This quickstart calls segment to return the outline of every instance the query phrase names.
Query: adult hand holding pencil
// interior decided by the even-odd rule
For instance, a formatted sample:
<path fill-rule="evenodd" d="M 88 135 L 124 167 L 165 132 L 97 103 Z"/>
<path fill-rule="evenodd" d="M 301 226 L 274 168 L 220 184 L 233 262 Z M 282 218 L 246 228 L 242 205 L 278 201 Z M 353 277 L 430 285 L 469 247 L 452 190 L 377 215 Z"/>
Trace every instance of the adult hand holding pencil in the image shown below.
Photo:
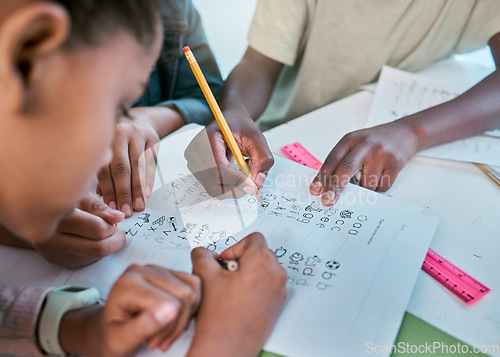
<path fill-rule="evenodd" d="M 187 45 L 183 50 L 193 72 L 208 103 L 221 130 L 226 142 L 234 157 L 242 173 L 243 173 L 255 182 L 255 178 L 251 177 L 250 170 L 235 139 L 213 94 L 192 52 Z M 255 195 L 260 204 L 263 205 L 262 195 L 258 189 Z"/>

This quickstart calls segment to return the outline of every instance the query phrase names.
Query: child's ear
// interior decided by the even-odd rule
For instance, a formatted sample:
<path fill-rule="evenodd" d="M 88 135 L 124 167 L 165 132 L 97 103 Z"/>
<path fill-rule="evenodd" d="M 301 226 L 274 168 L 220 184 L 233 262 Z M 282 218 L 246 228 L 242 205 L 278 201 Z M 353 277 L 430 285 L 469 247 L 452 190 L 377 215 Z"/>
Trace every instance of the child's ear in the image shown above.
<path fill-rule="evenodd" d="M 54 52 L 60 50 L 69 35 L 70 27 L 70 20 L 67 11 L 61 6 L 47 2 L 36 2 L 30 4 L 22 5 L 5 17 L 0 26 L 0 92 L 3 97 L 2 104 L 9 106 L 11 110 L 18 111 L 25 109 L 26 101 L 29 94 L 30 84 L 43 69 L 43 59 Z"/>

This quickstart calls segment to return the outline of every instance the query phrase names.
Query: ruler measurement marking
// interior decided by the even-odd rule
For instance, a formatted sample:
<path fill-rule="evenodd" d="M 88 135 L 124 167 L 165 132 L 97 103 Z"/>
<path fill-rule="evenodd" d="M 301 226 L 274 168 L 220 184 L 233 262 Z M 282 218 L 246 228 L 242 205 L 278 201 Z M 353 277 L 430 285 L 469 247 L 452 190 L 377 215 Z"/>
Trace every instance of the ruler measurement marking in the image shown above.
<path fill-rule="evenodd" d="M 440 255 L 431 248 L 430 247 L 421 268 L 444 287 L 469 305 L 473 304 L 489 292 L 490 289 Z"/>

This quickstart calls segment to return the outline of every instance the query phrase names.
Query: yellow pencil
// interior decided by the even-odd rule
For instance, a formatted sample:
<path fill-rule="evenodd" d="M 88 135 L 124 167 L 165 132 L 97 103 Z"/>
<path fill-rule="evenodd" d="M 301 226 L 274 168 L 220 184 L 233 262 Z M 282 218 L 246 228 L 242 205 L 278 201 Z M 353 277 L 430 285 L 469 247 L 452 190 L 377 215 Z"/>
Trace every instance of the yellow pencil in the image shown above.
<path fill-rule="evenodd" d="M 492 172 L 486 167 L 484 165 L 477 163 L 474 164 L 477 166 L 487 175 L 497 184 L 500 185 L 500 179 Z"/>
<path fill-rule="evenodd" d="M 210 107 L 226 141 L 240 169 L 244 174 L 252 179 L 250 171 L 244 158 L 228 125 L 218 104 L 192 52 L 187 45 L 183 50 L 193 72 Z M 256 194 L 256 197 L 260 204 L 263 205 L 263 200 L 259 189 Z"/>

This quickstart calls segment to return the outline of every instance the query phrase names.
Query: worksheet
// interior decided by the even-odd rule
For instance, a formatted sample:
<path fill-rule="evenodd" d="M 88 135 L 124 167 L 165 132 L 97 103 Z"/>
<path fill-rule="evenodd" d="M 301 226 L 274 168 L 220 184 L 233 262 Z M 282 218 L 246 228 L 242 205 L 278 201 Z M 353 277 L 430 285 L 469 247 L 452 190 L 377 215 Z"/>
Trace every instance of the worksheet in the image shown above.
<path fill-rule="evenodd" d="M 287 271 L 289 296 L 265 349 L 286 356 L 326 356 L 337 355 L 364 356 L 371 346 L 392 343 L 395 339 L 420 268 L 435 231 L 437 222 L 435 218 L 423 215 L 420 208 L 350 184 L 335 207 L 324 207 L 318 198 L 309 194 L 308 187 L 316 171 L 276 156 L 276 161 L 261 192 L 264 200 L 263 206 L 258 203 L 256 197 L 226 194 L 226 198 L 211 197 L 185 164 L 170 168 L 167 173 L 160 173 L 161 179 L 148 201 L 146 210 L 121 223 L 121 227 L 126 231 L 127 243 L 124 249 L 86 268 L 72 272 L 70 278 L 63 274 L 61 283 L 84 284 L 96 286 L 105 298 L 112 284 L 130 263 L 157 264 L 176 270 L 191 272 L 190 251 L 198 245 L 220 253 L 252 232 L 261 232 L 280 263 Z M 177 356 L 188 349 L 192 329 L 173 347 Z M 160 148 L 162 152 L 168 151 L 170 159 L 174 160 L 174 146 Z"/>
<path fill-rule="evenodd" d="M 380 75 L 372 105 L 365 126 L 370 127 L 390 122 L 403 117 L 426 109 L 453 99 L 467 89 L 453 83 L 426 77 L 390 67 L 384 66 Z M 475 162 L 496 165 L 500 165 L 500 130 L 492 130 L 480 135 L 441 145 L 421 151 L 418 155 L 461 161 Z"/>

